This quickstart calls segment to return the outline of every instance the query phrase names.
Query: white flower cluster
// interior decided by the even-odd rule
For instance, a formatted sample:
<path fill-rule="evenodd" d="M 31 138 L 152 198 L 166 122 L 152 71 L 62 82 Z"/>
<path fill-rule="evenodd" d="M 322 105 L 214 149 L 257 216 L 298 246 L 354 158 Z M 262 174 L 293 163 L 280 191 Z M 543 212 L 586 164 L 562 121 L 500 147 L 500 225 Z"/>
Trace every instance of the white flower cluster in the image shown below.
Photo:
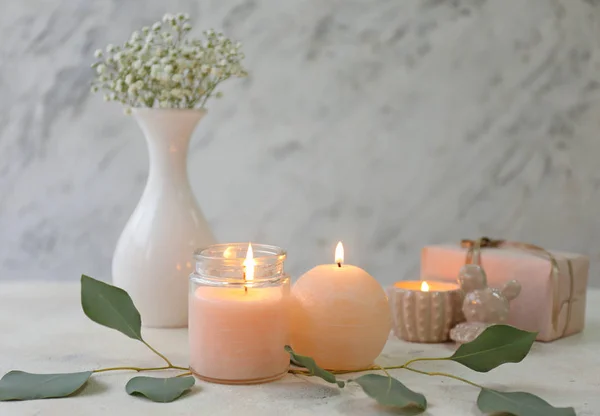
<path fill-rule="evenodd" d="M 204 31 L 205 40 L 190 39 L 186 37 L 192 28 L 188 14 L 181 14 L 174 15 L 166 14 L 161 21 L 133 33 L 130 39 L 122 46 L 108 45 L 105 51 L 98 49 L 94 56 L 99 60 L 91 66 L 96 69 L 97 76 L 92 85 L 92 92 L 105 91 L 105 101 L 118 101 L 125 104 L 127 113 L 131 107 L 182 108 L 203 108 L 211 96 L 221 97 L 221 93 L 215 91 L 218 84 L 231 77 L 246 77 L 247 73 L 241 63 L 245 55 L 240 51 L 241 45 L 212 30 Z"/>

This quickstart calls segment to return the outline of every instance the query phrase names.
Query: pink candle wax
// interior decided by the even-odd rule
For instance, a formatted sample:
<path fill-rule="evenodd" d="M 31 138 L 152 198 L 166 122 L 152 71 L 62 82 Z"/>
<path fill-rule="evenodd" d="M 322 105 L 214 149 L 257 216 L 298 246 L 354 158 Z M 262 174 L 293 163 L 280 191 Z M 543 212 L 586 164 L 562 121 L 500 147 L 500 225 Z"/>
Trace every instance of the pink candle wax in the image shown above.
<path fill-rule="evenodd" d="M 391 313 L 386 295 L 380 284 L 364 270 L 355 266 L 343 264 L 344 256 L 341 241 L 336 248 L 336 264 L 320 265 L 310 270 L 298 279 L 293 288 L 290 307 L 291 321 L 291 346 L 298 354 L 311 356 L 319 366 L 332 370 L 355 370 L 371 366 L 385 345 L 391 327 Z"/>
<path fill-rule="evenodd" d="M 220 287 L 200 286 L 190 293 L 189 304 L 189 327 L 190 363 L 192 371 L 201 378 L 209 381 L 233 384 L 245 384 L 268 381 L 278 378 L 287 372 L 289 364 L 289 356 L 283 348 L 288 342 L 287 285 L 276 287 L 233 287 Z"/>

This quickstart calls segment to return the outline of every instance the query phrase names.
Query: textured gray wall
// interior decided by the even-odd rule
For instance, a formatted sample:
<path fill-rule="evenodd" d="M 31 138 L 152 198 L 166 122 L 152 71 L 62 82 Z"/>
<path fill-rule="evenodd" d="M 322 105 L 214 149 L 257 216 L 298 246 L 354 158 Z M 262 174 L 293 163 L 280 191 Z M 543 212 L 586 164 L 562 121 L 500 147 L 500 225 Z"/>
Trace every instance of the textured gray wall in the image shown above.
<path fill-rule="evenodd" d="M 251 240 L 281 245 L 289 250 L 289 270 L 296 276 L 317 263 L 331 261 L 336 240 L 345 241 L 348 261 L 366 268 L 384 283 L 416 275 L 421 245 L 484 234 L 533 242 L 552 248 L 582 252 L 593 256 L 592 275 L 598 285 L 600 250 L 600 163 L 600 4 L 596 1 L 568 0 L 380 0 L 344 1 L 303 0 L 171 1 L 167 7 L 163 0 L 56 1 L 3 1 L 0 28 L 0 279 L 42 279 L 75 280 L 83 272 L 105 279 L 110 278 L 110 260 L 117 237 L 143 191 L 148 165 L 145 144 L 138 126 L 116 104 L 108 105 L 88 93 L 93 49 L 125 39 L 135 29 L 160 18 L 164 12 L 189 11 L 198 28 L 215 27 L 244 42 L 250 78 L 228 84 L 223 100 L 213 103 L 193 138 L 189 171 L 195 194 L 220 241 Z"/>

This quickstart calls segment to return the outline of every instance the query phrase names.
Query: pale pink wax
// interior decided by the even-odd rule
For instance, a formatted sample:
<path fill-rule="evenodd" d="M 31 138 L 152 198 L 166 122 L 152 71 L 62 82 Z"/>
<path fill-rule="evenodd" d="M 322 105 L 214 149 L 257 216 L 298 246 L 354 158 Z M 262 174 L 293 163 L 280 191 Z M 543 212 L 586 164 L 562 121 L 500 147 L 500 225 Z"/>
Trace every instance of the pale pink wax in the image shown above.
<path fill-rule="evenodd" d="M 384 347 L 391 327 L 391 314 L 387 296 L 379 283 L 365 271 L 355 266 L 343 264 L 340 268 L 337 264 L 318 265 L 300 277 L 293 287 L 290 307 L 291 327 L 291 346 L 298 354 L 310 356 L 322 367 L 333 370 L 354 370 L 371 366 Z"/>
<path fill-rule="evenodd" d="M 225 382 L 246 381 L 250 382 L 275 377 L 286 372 L 289 365 L 289 356 L 283 347 L 288 343 L 288 323 L 287 300 L 284 287 L 250 288 L 246 292 L 241 288 L 199 286 L 189 297 L 189 325 L 190 365 L 193 371 L 203 377 Z"/>

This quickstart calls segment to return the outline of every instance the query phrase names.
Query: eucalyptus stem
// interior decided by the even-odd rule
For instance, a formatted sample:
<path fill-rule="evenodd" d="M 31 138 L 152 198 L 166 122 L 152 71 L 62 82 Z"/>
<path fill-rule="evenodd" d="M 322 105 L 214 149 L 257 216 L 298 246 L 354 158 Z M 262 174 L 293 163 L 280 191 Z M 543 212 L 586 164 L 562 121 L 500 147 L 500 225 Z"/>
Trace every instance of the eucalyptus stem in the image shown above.
<path fill-rule="evenodd" d="M 385 370 L 399 369 L 403 369 L 415 362 L 420 361 L 436 361 L 447 360 L 447 358 L 415 358 L 401 365 L 393 366 L 383 366 L 375 365 L 360 369 L 350 370 L 327 370 L 333 374 L 338 375 L 376 370 L 380 370 L 385 372 Z M 294 369 L 289 371 L 290 373 L 295 374 L 311 374 L 307 369 L 306 371 L 299 369 Z"/>
<path fill-rule="evenodd" d="M 149 371 L 168 370 L 172 369 L 186 371 L 190 369 L 183 367 L 171 365 L 169 366 L 143 368 L 145 367 L 134 367 L 130 366 L 114 367 L 104 368 L 91 371 L 94 373 L 98 373 L 112 371 L 137 371 L 135 372 Z"/>
<path fill-rule="evenodd" d="M 465 383 L 475 387 L 483 389 L 484 387 L 478 384 L 457 376 L 455 376 L 451 374 L 439 372 L 428 372 L 419 370 L 409 367 L 403 367 L 404 369 L 421 374 L 431 376 L 441 376 L 451 378 Z"/>
<path fill-rule="evenodd" d="M 382 367 L 376 366 L 372 366 L 367 368 L 362 369 L 350 370 L 331 370 L 330 372 L 334 374 L 339 374 L 339 375 L 352 373 L 359 372 L 369 371 L 373 370 L 382 369 Z"/>
<path fill-rule="evenodd" d="M 92 372 L 97 373 L 111 371 L 123 371 L 127 370 L 139 372 L 145 371 L 167 370 L 171 369 L 187 371 L 189 370 L 189 368 L 178 366 L 173 365 L 169 359 L 165 356 L 159 352 L 145 341 L 141 339 L 141 342 L 145 345 L 152 351 L 166 362 L 167 366 L 146 368 L 129 366 L 119 367 L 113 367 L 95 370 Z"/>
<path fill-rule="evenodd" d="M 141 340 L 148 348 L 164 360 L 170 368 L 176 368 L 170 361 L 170 360 L 147 343 L 146 341 L 142 340 Z"/>
<path fill-rule="evenodd" d="M 398 368 L 402 368 L 406 367 L 415 362 L 422 361 L 441 361 L 449 359 L 446 357 L 438 357 L 432 358 L 422 357 L 420 358 L 415 358 L 411 360 L 408 361 L 401 366 L 395 367 Z"/>
<path fill-rule="evenodd" d="M 378 369 L 385 373 L 388 378 L 391 378 L 391 376 L 385 367 L 377 366 L 379 365 L 376 365 L 372 366 L 376 369 Z"/>
<path fill-rule="evenodd" d="M 115 367 L 105 368 L 94 370 L 93 369 L 93 373 L 98 373 L 112 371 L 127 371 L 127 370 L 139 372 L 144 371 L 151 371 L 162 370 L 171 369 L 172 367 L 165 366 L 163 367 L 153 367 L 149 368 L 133 367 L 129 367 L 126 366 L 122 367 Z"/>
<path fill-rule="evenodd" d="M 299 369 L 288 369 L 288 373 L 296 375 L 305 375 L 309 376 L 311 375 L 308 371 L 304 371 Z"/>
<path fill-rule="evenodd" d="M 399 369 L 403 369 L 417 373 L 430 376 L 441 376 L 451 378 L 465 383 L 478 388 L 483 388 L 481 385 L 451 374 L 440 372 L 428 372 L 416 369 L 409 366 L 412 363 L 419 361 L 436 361 L 445 360 L 448 358 L 415 358 L 401 365 L 393 366 L 384 366 L 374 365 L 363 369 L 347 370 L 330 370 L 329 372 L 336 375 L 354 373 L 377 370 L 383 371 L 388 377 L 391 377 L 387 370 Z M 310 371 L 305 369 L 288 369 L 289 374 L 305 375 L 309 376 L 312 375 Z"/>
<path fill-rule="evenodd" d="M 340 375 L 367 371 L 376 370 L 380 369 L 381 370 L 389 369 L 389 367 L 372 366 L 372 367 L 362 369 L 350 370 L 326 370 L 335 375 Z M 288 369 L 288 373 L 292 374 L 305 375 L 312 375 L 310 371 L 306 369 L 299 368 Z"/>
<path fill-rule="evenodd" d="M 183 373 L 176 376 L 177 377 L 181 377 L 188 376 L 192 375 L 192 372 L 190 371 Z"/>

